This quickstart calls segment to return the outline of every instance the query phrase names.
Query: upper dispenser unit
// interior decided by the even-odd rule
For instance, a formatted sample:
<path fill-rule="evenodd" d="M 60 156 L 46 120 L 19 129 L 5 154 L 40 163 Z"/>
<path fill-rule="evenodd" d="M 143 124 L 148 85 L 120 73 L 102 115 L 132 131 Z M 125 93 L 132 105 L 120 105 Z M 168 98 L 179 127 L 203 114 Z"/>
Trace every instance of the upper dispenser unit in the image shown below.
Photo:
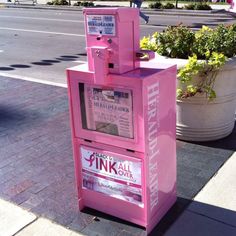
<path fill-rule="evenodd" d="M 88 8 L 84 10 L 86 37 L 86 46 L 88 58 L 88 70 L 95 72 L 95 84 L 107 84 L 109 78 L 105 75 L 112 74 L 121 74 L 133 70 L 139 66 L 139 62 L 136 58 L 138 52 L 140 51 L 139 46 L 139 19 L 137 16 L 137 9 L 125 8 L 121 8 L 97 9 Z"/>

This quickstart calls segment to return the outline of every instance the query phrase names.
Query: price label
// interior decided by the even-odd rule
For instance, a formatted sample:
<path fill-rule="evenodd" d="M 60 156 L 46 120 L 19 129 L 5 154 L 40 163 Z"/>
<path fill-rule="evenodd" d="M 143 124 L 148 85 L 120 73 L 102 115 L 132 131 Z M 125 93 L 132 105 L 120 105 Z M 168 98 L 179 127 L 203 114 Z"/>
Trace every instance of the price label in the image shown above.
<path fill-rule="evenodd" d="M 87 30 L 88 34 L 93 35 L 102 35 L 115 36 L 116 27 L 115 20 L 115 16 L 111 15 L 87 15 Z"/>

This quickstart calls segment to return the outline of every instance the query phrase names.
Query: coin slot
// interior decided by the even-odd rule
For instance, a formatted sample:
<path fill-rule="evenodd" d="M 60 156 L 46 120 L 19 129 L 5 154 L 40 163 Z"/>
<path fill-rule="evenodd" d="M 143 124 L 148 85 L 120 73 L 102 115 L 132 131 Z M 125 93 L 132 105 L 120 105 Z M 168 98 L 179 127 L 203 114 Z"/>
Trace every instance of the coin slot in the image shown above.
<path fill-rule="evenodd" d="M 129 152 L 135 153 L 134 152 L 136 151 L 129 149 L 125 149 Z"/>
<path fill-rule="evenodd" d="M 109 63 L 108 66 L 110 68 L 114 68 L 114 64 L 113 63 Z"/>
<path fill-rule="evenodd" d="M 92 143 L 92 141 L 87 139 L 84 139 L 84 141 Z"/>

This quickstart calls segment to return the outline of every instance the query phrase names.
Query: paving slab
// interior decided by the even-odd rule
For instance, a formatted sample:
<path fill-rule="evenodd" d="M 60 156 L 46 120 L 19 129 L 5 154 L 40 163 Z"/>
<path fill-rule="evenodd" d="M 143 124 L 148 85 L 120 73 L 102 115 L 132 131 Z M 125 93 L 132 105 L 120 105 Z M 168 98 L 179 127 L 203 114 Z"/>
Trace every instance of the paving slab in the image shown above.
<path fill-rule="evenodd" d="M 209 204 L 201 203 L 203 202 L 194 201 L 188 206 L 187 210 L 192 212 L 206 217 L 216 221 L 221 222 L 229 226 L 235 227 L 236 229 L 236 211 L 224 208 Z"/>
<path fill-rule="evenodd" d="M 40 218 L 30 225 L 15 235 L 16 236 L 83 236 L 83 234 L 77 233 L 65 228 L 50 221 L 46 219 Z"/>
<path fill-rule="evenodd" d="M 218 172 L 214 176 L 206 185 L 194 199 L 194 202 L 187 208 L 190 210 L 199 214 L 201 214 L 233 226 L 236 227 L 236 153 L 234 153 Z"/>
<path fill-rule="evenodd" d="M 234 153 L 222 167 L 214 176 L 194 199 L 195 200 L 199 202 L 205 203 L 231 210 L 235 211 L 236 213 L 236 153 Z"/>
<path fill-rule="evenodd" d="M 195 213 L 186 210 L 177 220 L 173 225 L 165 234 L 165 236 L 187 236 L 191 235 L 198 236 L 221 236 L 225 235 L 230 236 L 235 236 L 236 234 L 236 228 L 223 223 Z"/>
<path fill-rule="evenodd" d="M 13 235 L 32 222 L 36 220 L 37 216 L 33 214 L 25 210 L 24 210 L 17 206 L 4 200 L 0 199 L 0 235 L 3 236 L 11 236 Z"/>

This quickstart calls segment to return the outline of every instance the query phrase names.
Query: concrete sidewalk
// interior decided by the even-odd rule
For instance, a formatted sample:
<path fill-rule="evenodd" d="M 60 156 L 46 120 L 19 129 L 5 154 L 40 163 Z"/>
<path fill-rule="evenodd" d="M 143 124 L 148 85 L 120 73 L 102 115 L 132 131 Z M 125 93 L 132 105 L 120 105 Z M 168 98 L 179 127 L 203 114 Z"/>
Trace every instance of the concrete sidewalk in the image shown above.
<path fill-rule="evenodd" d="M 70 134 L 68 105 L 66 88 L 3 77 L 0 77 L 1 94 L 0 99 L 0 217 L 0 235 L 40 236 L 53 235 L 73 236 L 77 235 L 122 236 L 141 236 L 146 235 L 145 230 L 127 222 L 91 209 L 79 212 L 77 202 Z M 233 133 L 226 138 L 215 142 L 195 143 L 189 143 L 177 140 L 177 159 L 178 173 L 177 190 L 178 198 L 176 203 L 163 219 L 155 228 L 151 234 L 152 236 L 163 235 L 236 235 L 236 183 L 235 179 L 236 159 L 236 126 Z"/>
<path fill-rule="evenodd" d="M 44 236 L 53 235 L 74 236 L 83 235 L 56 224 L 51 221 L 35 215 L 15 205 L 4 200 L 0 199 L 0 236 L 10 236 L 14 235 L 19 236 Z"/>
<path fill-rule="evenodd" d="M 201 236 L 208 235 L 220 236 L 225 235 L 230 236 L 236 235 L 236 152 L 230 158 L 213 177 L 206 185 L 196 196 L 191 204 L 187 207 L 183 213 L 169 229 L 166 234 L 167 236 L 178 235 L 184 236 L 193 235 L 197 235 Z"/>

